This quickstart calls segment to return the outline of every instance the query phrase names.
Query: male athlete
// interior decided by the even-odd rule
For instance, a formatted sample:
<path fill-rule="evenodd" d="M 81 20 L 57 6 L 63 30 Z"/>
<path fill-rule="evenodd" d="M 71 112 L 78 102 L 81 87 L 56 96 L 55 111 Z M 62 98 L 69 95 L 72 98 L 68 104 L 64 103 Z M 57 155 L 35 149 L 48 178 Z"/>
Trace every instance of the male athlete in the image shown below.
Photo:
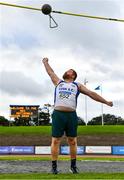
<path fill-rule="evenodd" d="M 54 108 L 54 110 L 52 116 L 52 141 L 51 145 L 52 163 L 52 173 L 54 174 L 58 174 L 57 163 L 59 151 L 59 147 L 62 136 L 65 134 L 67 138 L 68 143 L 70 147 L 70 156 L 71 160 L 70 171 L 74 174 L 78 173 L 78 169 L 76 165 L 76 160 L 77 140 L 77 130 L 78 120 L 76 112 L 77 98 L 79 94 L 80 93 L 84 94 L 88 96 L 94 100 L 105 104 L 109 106 L 113 106 L 112 102 L 106 100 L 96 93 L 88 89 L 83 85 L 79 83 L 75 82 L 76 76 L 77 78 L 77 73 L 72 69 L 70 69 L 64 73 L 63 78 L 63 80 L 61 79 L 56 75 L 51 67 L 48 62 L 48 58 L 43 58 L 43 60 L 42 61 L 45 67 L 46 71 L 50 77 L 52 81 L 55 86 Z"/>

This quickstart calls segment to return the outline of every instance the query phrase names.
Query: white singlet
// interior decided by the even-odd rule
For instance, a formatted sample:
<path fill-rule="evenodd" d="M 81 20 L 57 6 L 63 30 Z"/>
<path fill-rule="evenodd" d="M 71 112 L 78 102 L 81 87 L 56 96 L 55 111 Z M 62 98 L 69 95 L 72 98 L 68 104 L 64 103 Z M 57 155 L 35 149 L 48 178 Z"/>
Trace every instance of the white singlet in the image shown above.
<path fill-rule="evenodd" d="M 57 106 L 61 106 L 71 108 L 75 110 L 76 110 L 77 102 L 77 98 L 80 92 L 79 91 L 78 84 L 75 82 L 68 82 L 70 83 L 61 80 L 58 84 L 55 89 L 54 100 L 54 107 L 56 108 Z"/>

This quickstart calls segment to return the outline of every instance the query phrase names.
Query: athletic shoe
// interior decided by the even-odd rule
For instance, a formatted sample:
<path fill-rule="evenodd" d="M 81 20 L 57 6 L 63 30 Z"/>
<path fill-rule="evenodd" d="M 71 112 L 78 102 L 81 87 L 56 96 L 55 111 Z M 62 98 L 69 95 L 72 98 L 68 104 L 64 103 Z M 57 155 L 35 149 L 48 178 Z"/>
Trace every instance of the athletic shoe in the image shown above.
<path fill-rule="evenodd" d="M 52 168 L 51 170 L 52 174 L 58 174 L 60 172 L 56 169 L 58 168 Z"/>
<path fill-rule="evenodd" d="M 74 174 L 78 174 L 79 173 L 79 169 L 75 166 L 70 168 L 70 172 Z"/>

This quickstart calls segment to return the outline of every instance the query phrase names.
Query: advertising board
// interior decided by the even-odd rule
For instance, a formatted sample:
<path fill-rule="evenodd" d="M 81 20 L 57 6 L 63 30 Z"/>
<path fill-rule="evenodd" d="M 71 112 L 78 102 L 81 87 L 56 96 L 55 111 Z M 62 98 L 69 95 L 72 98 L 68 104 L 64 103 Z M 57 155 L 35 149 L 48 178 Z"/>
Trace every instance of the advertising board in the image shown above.
<path fill-rule="evenodd" d="M 111 146 L 86 146 L 86 151 L 84 151 L 88 154 L 111 154 Z"/>
<path fill-rule="evenodd" d="M 49 154 L 47 155 L 51 154 L 51 147 L 49 146 L 36 146 L 35 149 L 35 154 Z"/>
<path fill-rule="evenodd" d="M 112 154 L 115 155 L 124 155 L 124 146 L 112 146 Z"/>
<path fill-rule="evenodd" d="M 69 146 L 61 146 L 60 149 L 60 154 L 67 155 L 71 154 L 70 153 L 70 151 Z M 84 146 L 77 146 L 77 155 L 83 155 L 85 150 Z"/>

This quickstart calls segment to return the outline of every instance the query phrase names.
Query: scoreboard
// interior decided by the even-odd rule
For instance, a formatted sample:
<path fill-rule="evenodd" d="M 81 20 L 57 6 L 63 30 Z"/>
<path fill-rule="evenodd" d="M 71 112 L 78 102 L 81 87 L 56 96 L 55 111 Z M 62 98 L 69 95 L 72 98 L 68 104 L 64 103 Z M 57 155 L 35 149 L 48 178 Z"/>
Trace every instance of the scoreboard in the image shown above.
<path fill-rule="evenodd" d="M 10 105 L 10 117 L 17 118 L 22 117 L 26 118 L 33 117 L 37 117 L 38 115 L 38 113 L 39 105 Z"/>

